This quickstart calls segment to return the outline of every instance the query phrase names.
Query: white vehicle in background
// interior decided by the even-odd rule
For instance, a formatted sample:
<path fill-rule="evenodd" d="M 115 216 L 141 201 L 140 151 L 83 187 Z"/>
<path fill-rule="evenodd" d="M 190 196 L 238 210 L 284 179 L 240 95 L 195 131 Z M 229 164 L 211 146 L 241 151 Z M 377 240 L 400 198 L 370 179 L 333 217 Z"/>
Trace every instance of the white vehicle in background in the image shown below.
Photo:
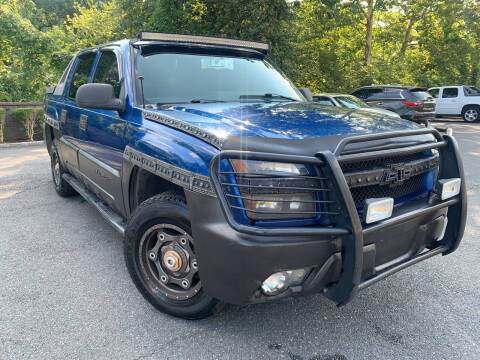
<path fill-rule="evenodd" d="M 358 98 L 352 95 L 340 94 L 317 94 L 313 96 L 313 101 L 319 104 L 324 105 L 340 107 L 354 109 L 358 108 L 372 112 L 390 116 L 395 117 L 399 117 L 401 116 L 392 111 L 381 108 L 371 106 Z"/>
<path fill-rule="evenodd" d="M 480 89 L 473 86 L 443 86 L 441 87 L 434 87 L 429 89 L 428 92 L 435 98 L 436 102 L 435 112 L 437 117 L 444 116 L 461 116 L 465 122 L 475 122 L 480 120 Z"/>

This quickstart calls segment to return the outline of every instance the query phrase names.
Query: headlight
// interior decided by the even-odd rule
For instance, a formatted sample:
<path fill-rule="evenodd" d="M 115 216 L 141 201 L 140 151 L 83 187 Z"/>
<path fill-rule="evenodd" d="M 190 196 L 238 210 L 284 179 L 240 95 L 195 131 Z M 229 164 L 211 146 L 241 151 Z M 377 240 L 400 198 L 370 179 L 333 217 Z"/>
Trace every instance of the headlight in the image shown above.
<path fill-rule="evenodd" d="M 308 175 L 308 170 L 304 165 L 300 164 L 273 162 L 268 162 L 253 160 L 247 160 L 231 159 L 231 162 L 234 168 L 237 173 L 249 173 L 249 175 L 263 174 L 280 175 L 287 175 L 291 174 L 296 175 Z"/>
<path fill-rule="evenodd" d="M 283 163 L 232 159 L 231 163 L 236 173 L 236 178 L 246 211 L 247 216 L 251 219 L 256 220 L 289 219 L 312 218 L 316 216 L 317 212 L 316 189 L 320 187 L 319 180 L 314 177 L 309 177 L 309 170 L 303 164 Z"/>

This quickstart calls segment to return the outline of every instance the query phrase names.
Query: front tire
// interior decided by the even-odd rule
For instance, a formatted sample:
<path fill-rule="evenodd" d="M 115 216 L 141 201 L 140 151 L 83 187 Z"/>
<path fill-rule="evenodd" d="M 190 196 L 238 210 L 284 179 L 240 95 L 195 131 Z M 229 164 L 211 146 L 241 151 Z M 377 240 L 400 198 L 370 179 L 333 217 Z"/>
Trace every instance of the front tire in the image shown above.
<path fill-rule="evenodd" d="M 133 281 L 140 292 L 155 308 L 167 314 L 186 319 L 199 319 L 207 317 L 221 309 L 222 303 L 206 294 L 202 286 L 198 273 L 198 267 L 189 219 L 189 213 L 184 197 L 171 191 L 149 198 L 137 207 L 127 225 L 125 234 L 124 253 L 126 264 Z"/>
<path fill-rule="evenodd" d="M 57 194 L 63 197 L 69 197 L 75 195 L 76 191 L 72 188 L 68 182 L 63 179 L 63 175 L 65 172 L 61 163 L 59 155 L 57 148 L 56 143 L 53 143 L 51 151 L 51 165 L 52 177 L 55 188 Z"/>
<path fill-rule="evenodd" d="M 473 106 L 468 106 L 463 109 L 462 113 L 462 117 L 464 121 L 470 123 L 477 122 L 480 118 L 480 107 L 475 105 L 471 105 Z"/>

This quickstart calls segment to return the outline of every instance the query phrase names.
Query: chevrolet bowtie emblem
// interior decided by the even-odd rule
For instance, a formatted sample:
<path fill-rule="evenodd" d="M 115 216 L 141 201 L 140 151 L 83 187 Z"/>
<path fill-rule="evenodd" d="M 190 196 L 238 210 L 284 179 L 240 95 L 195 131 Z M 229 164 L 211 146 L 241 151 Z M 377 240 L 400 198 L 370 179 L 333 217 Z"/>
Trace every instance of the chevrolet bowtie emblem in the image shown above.
<path fill-rule="evenodd" d="M 411 176 L 411 167 L 401 163 L 398 164 L 391 164 L 388 168 L 384 170 L 382 177 L 381 184 L 384 185 L 389 185 L 392 187 L 398 186 L 403 184 L 405 180 L 408 180 Z"/>

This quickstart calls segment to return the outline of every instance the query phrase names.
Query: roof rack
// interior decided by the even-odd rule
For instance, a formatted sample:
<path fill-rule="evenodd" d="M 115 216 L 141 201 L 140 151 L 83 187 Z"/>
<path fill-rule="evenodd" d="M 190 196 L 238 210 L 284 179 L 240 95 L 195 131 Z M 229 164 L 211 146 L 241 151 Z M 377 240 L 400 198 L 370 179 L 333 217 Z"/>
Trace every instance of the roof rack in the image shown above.
<path fill-rule="evenodd" d="M 216 37 L 182 34 L 166 33 L 151 31 L 143 31 L 143 30 L 138 33 L 137 38 L 143 41 L 158 41 L 177 42 L 199 44 L 220 45 L 254 49 L 262 52 L 267 53 L 269 49 L 269 45 L 266 43 L 236 39 Z"/>

